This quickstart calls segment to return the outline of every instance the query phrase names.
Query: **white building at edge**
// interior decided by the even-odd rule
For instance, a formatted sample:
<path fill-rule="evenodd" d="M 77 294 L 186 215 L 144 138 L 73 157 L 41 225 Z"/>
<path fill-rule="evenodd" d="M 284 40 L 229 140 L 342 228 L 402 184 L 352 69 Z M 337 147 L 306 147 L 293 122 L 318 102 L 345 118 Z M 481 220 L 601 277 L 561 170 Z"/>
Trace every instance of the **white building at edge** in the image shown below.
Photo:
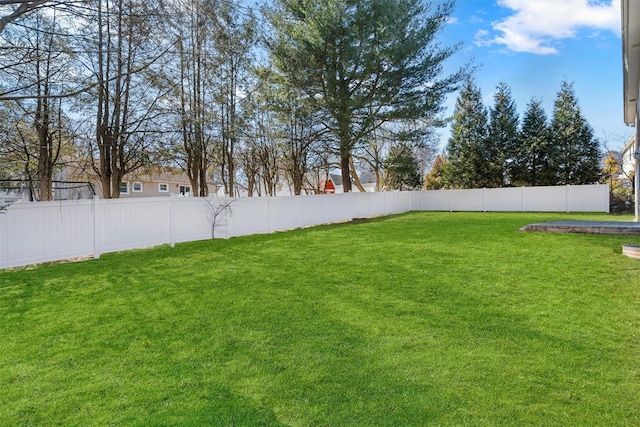
<path fill-rule="evenodd" d="M 624 120 L 627 125 L 635 126 L 635 145 L 632 149 L 635 159 L 635 221 L 639 220 L 640 167 L 640 105 L 638 101 L 640 94 L 640 0 L 621 0 L 622 22 L 623 64 L 624 106 Z"/>

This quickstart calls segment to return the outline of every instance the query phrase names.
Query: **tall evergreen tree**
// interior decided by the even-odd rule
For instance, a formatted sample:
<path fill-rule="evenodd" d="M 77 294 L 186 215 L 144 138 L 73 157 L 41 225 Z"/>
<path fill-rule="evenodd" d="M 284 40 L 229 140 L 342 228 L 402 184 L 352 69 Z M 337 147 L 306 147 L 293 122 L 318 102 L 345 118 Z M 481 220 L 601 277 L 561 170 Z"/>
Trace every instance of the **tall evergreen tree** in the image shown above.
<path fill-rule="evenodd" d="M 453 117 L 452 133 L 448 143 L 447 149 L 449 162 L 450 183 L 453 188 L 476 188 L 486 186 L 489 182 L 485 148 L 488 134 L 487 112 L 482 100 L 481 90 L 468 78 L 456 101 L 456 105 Z"/>
<path fill-rule="evenodd" d="M 524 185 L 553 185 L 555 182 L 555 175 L 552 171 L 550 164 L 549 150 L 550 148 L 550 134 L 547 117 L 540 100 L 533 98 L 529 103 L 523 117 L 522 127 L 519 136 L 519 148 L 512 172 L 512 182 Z"/>
<path fill-rule="evenodd" d="M 498 85 L 494 97 L 495 105 L 490 111 L 490 115 L 486 150 L 488 165 L 488 186 L 493 187 L 502 187 L 509 184 L 511 180 L 511 167 L 516 155 L 518 135 L 518 123 L 519 119 L 515 102 L 512 97 L 511 88 L 502 80 Z"/>
<path fill-rule="evenodd" d="M 385 171 L 385 176 L 384 180 L 386 189 L 401 190 L 399 191 L 420 189 L 422 183 L 422 179 L 418 171 L 418 163 L 411 147 L 405 142 L 391 148 L 384 165 Z"/>
<path fill-rule="evenodd" d="M 423 190 L 438 190 L 444 188 L 448 186 L 447 178 L 448 161 L 445 153 L 444 152 L 437 156 L 435 160 L 431 170 L 425 177 L 423 183 Z"/>
<path fill-rule="evenodd" d="M 599 148 L 599 142 L 594 136 L 594 131 L 583 116 L 571 83 L 563 82 L 555 100 L 551 127 L 552 139 L 551 162 L 552 169 L 556 174 L 556 184 L 588 184 L 598 182 L 600 173 L 600 162 L 601 156 Z"/>
<path fill-rule="evenodd" d="M 351 191 L 351 173 L 352 151 L 376 130 L 389 123 L 406 121 L 430 126 L 438 119 L 446 94 L 456 89 L 463 76 L 462 70 L 446 77 L 443 73 L 442 63 L 456 51 L 456 47 L 444 48 L 438 45 L 436 38 L 452 11 L 453 3 L 448 1 L 430 10 L 430 5 L 418 0 L 276 0 L 264 11 L 273 28 L 273 36 L 267 43 L 275 69 L 316 103 L 325 116 L 324 122 L 337 144 L 333 148 L 339 159 L 345 191 Z"/>

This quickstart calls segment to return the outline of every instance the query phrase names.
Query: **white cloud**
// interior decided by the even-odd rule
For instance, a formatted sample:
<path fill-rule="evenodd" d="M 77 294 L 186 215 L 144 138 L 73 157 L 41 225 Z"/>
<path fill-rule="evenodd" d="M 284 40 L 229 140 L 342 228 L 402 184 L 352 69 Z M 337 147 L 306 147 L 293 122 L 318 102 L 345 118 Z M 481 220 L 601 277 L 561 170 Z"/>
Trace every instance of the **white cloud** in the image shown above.
<path fill-rule="evenodd" d="M 554 45 L 558 40 L 575 37 L 579 29 L 608 30 L 620 34 L 620 2 L 616 0 L 603 1 L 575 0 L 498 0 L 498 5 L 513 10 L 514 14 L 500 21 L 493 22 L 492 27 L 497 34 L 493 37 L 489 34 L 480 32 L 476 36 L 476 44 L 483 45 L 501 44 L 513 51 L 540 54 L 551 54 L 559 52 Z"/>

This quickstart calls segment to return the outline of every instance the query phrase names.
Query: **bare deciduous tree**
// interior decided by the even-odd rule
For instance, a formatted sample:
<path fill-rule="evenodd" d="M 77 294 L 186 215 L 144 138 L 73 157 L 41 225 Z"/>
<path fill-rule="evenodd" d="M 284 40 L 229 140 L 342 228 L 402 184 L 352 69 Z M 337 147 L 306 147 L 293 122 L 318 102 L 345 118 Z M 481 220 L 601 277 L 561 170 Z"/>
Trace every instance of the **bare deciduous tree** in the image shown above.
<path fill-rule="evenodd" d="M 85 27 L 92 37 L 92 44 L 88 46 L 86 62 L 90 65 L 97 86 L 89 93 L 88 102 L 95 113 L 95 143 L 90 139 L 90 151 L 93 168 L 100 180 L 104 198 L 118 198 L 120 194 L 120 184 L 124 176 L 139 169 L 148 164 L 155 144 L 157 125 L 154 121 L 161 113 L 158 104 L 165 91 L 154 84 L 150 77 L 150 70 L 167 51 L 167 40 L 162 35 L 162 22 L 160 18 L 161 4 L 155 1 L 145 2 L 138 0 L 96 0 L 94 14 Z"/>
<path fill-rule="evenodd" d="M 219 109 L 220 137 L 220 168 L 225 194 L 234 196 L 236 185 L 237 154 L 241 138 L 241 128 L 243 120 L 244 107 L 243 102 L 250 91 L 251 77 L 252 53 L 256 40 L 256 18 L 250 13 L 240 13 L 238 7 L 232 3 L 223 2 L 218 12 L 217 26 L 218 30 L 215 40 L 216 51 L 219 56 L 219 61 L 217 77 L 217 104 Z"/>
<path fill-rule="evenodd" d="M 173 157 L 188 176 L 192 186 L 194 196 L 207 197 L 209 193 L 207 174 L 211 163 L 211 154 L 213 142 L 214 110 L 212 95 L 212 80 L 216 70 L 215 57 L 213 46 L 215 11 L 210 3 L 193 0 L 187 0 L 176 4 L 173 27 L 177 38 L 179 71 L 172 79 L 178 82 L 176 89 L 179 95 L 179 114 L 181 150 L 173 150 Z"/>
<path fill-rule="evenodd" d="M 232 212 L 233 199 L 213 198 L 202 198 L 207 208 L 211 227 L 211 238 L 214 239 L 216 230 L 218 228 L 226 225 L 227 218 Z"/>
<path fill-rule="evenodd" d="M 17 158 L 22 158 L 24 177 L 30 184 L 32 197 L 39 200 L 53 200 L 53 181 L 55 169 L 59 164 L 63 149 L 72 143 L 68 129 L 69 121 L 64 112 L 63 99 L 60 95 L 66 92 L 71 79 L 73 56 L 65 39 L 59 35 L 63 31 L 58 19 L 64 22 L 64 16 L 59 18 L 56 8 L 51 8 L 50 13 L 36 12 L 22 20 L 23 27 L 6 32 L 4 39 L 9 46 L 1 72 L 4 79 L 12 87 L 19 89 L 22 98 L 11 101 L 5 100 L 4 106 L 12 111 L 10 117 L 14 124 L 11 139 L 7 139 L 6 144 L 14 147 L 14 153 L 19 153 Z M 38 192 L 32 187 L 35 180 Z"/>

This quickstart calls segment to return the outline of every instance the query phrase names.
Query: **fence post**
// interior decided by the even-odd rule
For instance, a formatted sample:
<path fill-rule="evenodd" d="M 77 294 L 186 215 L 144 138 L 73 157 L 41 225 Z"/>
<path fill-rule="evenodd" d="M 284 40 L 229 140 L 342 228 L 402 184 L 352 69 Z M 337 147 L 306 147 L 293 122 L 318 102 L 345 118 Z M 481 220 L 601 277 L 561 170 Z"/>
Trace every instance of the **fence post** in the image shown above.
<path fill-rule="evenodd" d="M 524 212 L 525 212 L 525 204 L 526 188 L 527 187 L 523 186 L 521 188 L 521 211 Z"/>
<path fill-rule="evenodd" d="M 486 187 L 483 187 L 483 193 L 482 191 L 483 199 L 483 212 L 486 212 Z"/>
<path fill-rule="evenodd" d="M 570 212 L 569 207 L 569 196 L 570 186 L 568 183 L 565 187 L 565 202 L 566 212 L 568 213 Z"/>
<path fill-rule="evenodd" d="M 100 207 L 99 200 L 99 196 L 95 195 L 92 202 L 93 206 L 93 255 L 94 259 L 100 259 L 100 249 L 99 240 L 100 232 L 99 234 L 98 229 L 100 222 L 100 218 L 98 212 Z"/>
<path fill-rule="evenodd" d="M 388 204 L 389 206 L 387 194 L 388 193 L 390 192 L 383 192 L 384 197 L 383 198 L 383 210 L 385 215 L 388 215 L 389 213 L 389 209 Z M 371 216 L 371 203 L 369 203 L 368 206 L 369 212 L 368 210 L 368 215 Z"/>
<path fill-rule="evenodd" d="M 269 202 L 270 197 L 268 195 L 266 198 L 267 223 L 267 233 L 271 233 L 271 223 L 272 223 L 271 219 L 270 200 Z"/>
<path fill-rule="evenodd" d="M 169 199 L 170 197 L 169 218 L 169 234 L 170 232 L 169 241 L 170 247 L 173 248 L 175 247 L 175 229 L 174 231 L 175 223 L 175 202 L 176 194 L 171 193 Z"/>

